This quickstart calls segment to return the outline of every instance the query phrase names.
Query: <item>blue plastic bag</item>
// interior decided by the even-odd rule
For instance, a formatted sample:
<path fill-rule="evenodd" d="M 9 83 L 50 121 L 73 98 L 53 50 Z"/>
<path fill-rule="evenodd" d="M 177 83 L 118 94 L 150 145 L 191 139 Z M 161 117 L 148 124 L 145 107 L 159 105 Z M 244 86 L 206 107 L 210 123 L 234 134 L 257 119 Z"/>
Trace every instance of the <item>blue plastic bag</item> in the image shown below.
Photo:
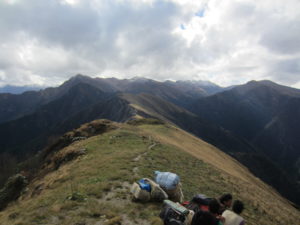
<path fill-rule="evenodd" d="M 155 171 L 155 182 L 160 185 L 163 189 L 170 190 L 174 190 L 180 181 L 180 179 L 178 175 L 174 173 L 169 172 L 165 172 Z"/>
<path fill-rule="evenodd" d="M 145 190 L 149 192 L 151 192 L 151 186 L 146 180 L 142 179 L 138 181 L 138 183 L 141 189 Z"/>

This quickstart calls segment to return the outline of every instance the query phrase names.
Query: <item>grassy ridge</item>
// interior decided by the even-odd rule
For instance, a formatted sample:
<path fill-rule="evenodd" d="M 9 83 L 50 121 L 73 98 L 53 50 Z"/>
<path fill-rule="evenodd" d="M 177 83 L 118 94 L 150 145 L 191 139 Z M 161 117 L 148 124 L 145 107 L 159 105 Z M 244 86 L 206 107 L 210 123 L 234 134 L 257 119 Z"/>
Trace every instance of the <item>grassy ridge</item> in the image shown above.
<path fill-rule="evenodd" d="M 87 153 L 73 161 L 65 164 L 57 170 L 35 180 L 30 184 L 29 188 L 19 201 L 13 204 L 0 214 L 0 224 L 16 224 L 20 225 L 37 224 L 107 224 L 149 224 L 157 225 L 162 224 L 157 216 L 162 205 L 158 203 L 151 203 L 143 204 L 130 201 L 129 188 L 131 183 L 142 177 L 153 177 L 153 171 L 157 170 L 174 172 L 180 175 L 182 182 L 185 199 L 190 199 L 194 194 L 201 193 L 214 197 L 226 192 L 231 192 L 234 196 L 243 200 L 247 204 L 244 215 L 249 225 L 288 224 L 299 224 L 299 212 L 294 209 L 284 200 L 265 185 L 251 176 L 237 162 L 218 151 L 206 143 L 174 127 L 163 124 L 147 124 L 139 123 L 139 125 L 118 124 L 119 129 L 72 144 L 61 151 L 67 151 L 85 148 Z M 214 156 L 219 154 L 220 159 L 216 156 L 211 159 L 217 160 L 210 162 L 216 166 L 209 164 L 210 158 L 207 154 Z M 217 161 L 223 159 L 222 163 Z"/>

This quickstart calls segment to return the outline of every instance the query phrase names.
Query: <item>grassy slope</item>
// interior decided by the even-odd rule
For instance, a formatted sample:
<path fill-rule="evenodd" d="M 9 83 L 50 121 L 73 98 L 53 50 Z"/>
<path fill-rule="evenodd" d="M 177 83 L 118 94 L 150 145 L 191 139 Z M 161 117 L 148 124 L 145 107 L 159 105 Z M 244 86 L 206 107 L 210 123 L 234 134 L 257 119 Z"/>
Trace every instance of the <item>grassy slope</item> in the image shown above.
<path fill-rule="evenodd" d="M 190 199 L 195 193 L 204 193 L 210 196 L 218 196 L 225 192 L 231 192 L 235 197 L 243 200 L 246 204 L 246 209 L 243 215 L 249 225 L 300 224 L 299 212 L 290 206 L 288 202 L 275 193 L 272 189 L 253 176 L 242 166 L 237 162 L 212 146 L 181 130 L 169 125 L 154 125 L 142 123 L 138 126 L 119 124 L 120 129 L 114 130 L 82 141 L 76 142 L 62 150 L 59 154 L 65 151 L 75 151 L 83 148 L 87 148 L 87 154 L 79 157 L 75 160 L 65 164 L 57 170 L 37 179 L 30 184 L 29 189 L 18 202 L 12 204 L 4 211 L 0 213 L 0 224 L 16 224 L 20 225 L 37 224 L 74 224 L 78 223 L 93 224 L 117 224 L 118 220 L 125 224 L 162 224 L 157 216 L 161 207 L 160 203 L 149 203 L 145 204 L 132 202 L 128 190 L 132 182 L 142 177 L 153 177 L 153 170 L 171 171 L 180 175 L 183 185 L 185 199 Z M 72 194 L 77 193 L 78 200 L 74 201 L 66 199 Z"/>

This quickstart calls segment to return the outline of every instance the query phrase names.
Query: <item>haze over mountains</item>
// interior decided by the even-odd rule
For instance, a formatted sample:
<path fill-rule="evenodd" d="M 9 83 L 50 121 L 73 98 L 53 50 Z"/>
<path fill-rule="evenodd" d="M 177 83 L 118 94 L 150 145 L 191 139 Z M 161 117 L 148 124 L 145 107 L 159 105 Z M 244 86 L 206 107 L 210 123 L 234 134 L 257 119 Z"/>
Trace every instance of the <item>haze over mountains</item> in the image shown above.
<path fill-rule="evenodd" d="M 10 85 L 6 85 L 2 87 L 0 87 L 0 93 L 8 93 L 17 94 L 21 94 L 27 91 L 37 91 L 46 87 L 38 86 L 16 86 Z"/>
<path fill-rule="evenodd" d="M 84 123 L 101 118 L 122 122 L 129 120 L 134 116 L 153 117 L 165 120 L 172 123 L 214 145 L 234 157 L 249 168 L 254 174 L 277 189 L 280 193 L 295 203 L 300 204 L 300 190 L 299 186 L 300 170 L 300 90 L 279 85 L 270 81 L 254 81 L 226 90 L 212 83 L 185 81 L 172 81 L 160 82 L 148 79 L 140 78 L 120 80 L 113 78 L 104 79 L 100 78 L 93 79 L 86 76 L 79 75 L 72 78 L 57 88 L 49 88 L 38 91 L 31 91 L 18 95 L 5 93 L 0 95 L 0 138 L 1 153 L 8 153 L 21 160 L 26 158 L 42 149 L 51 141 L 65 132 L 75 128 Z"/>

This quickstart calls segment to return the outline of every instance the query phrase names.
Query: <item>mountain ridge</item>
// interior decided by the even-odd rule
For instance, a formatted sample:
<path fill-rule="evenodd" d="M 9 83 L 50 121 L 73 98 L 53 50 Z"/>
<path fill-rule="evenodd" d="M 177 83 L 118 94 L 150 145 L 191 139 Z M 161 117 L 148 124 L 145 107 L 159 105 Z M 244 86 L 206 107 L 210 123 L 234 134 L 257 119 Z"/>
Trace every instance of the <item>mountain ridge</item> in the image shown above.
<path fill-rule="evenodd" d="M 64 95 L 70 88 L 79 83 L 85 83 L 99 89 L 104 92 L 111 93 L 125 92 L 132 93 L 139 93 L 144 92 L 162 97 L 167 100 L 180 105 L 184 106 L 199 96 L 199 92 L 196 90 L 186 93 L 177 87 L 169 85 L 165 83 L 147 79 L 146 82 L 151 82 L 145 85 L 145 82 L 139 83 L 141 82 L 130 81 L 130 79 L 124 79 L 122 80 L 114 78 L 93 78 L 78 74 L 57 87 L 49 87 L 45 89 L 37 91 L 29 91 L 19 94 L 0 93 L 0 124 L 8 121 L 17 119 L 33 112 L 39 107 L 57 99 Z M 167 89 L 167 92 L 162 90 Z M 202 93 L 203 90 L 199 91 Z M 200 96 L 203 96 L 201 93 Z"/>
<path fill-rule="evenodd" d="M 293 186 L 300 191 L 298 183 L 299 176 L 297 162 L 300 156 L 298 151 L 300 138 L 297 126 L 293 125 L 298 124 L 299 112 L 299 108 L 300 90 L 281 86 L 269 81 L 257 82 L 253 81 L 244 85 L 236 87 L 230 90 L 200 99 L 191 106 L 190 110 L 200 117 L 217 124 L 236 135 L 246 140 L 256 148 L 260 155 L 269 158 L 285 171 L 285 176 L 294 184 Z M 245 163 L 250 166 L 250 162 Z M 251 169 L 256 170 L 254 166 Z M 288 131 L 288 135 L 284 134 Z"/>
<path fill-rule="evenodd" d="M 180 175 L 183 191 L 187 199 L 200 192 L 210 196 L 218 196 L 225 192 L 231 192 L 235 198 L 240 199 L 247 205 L 243 215 L 249 225 L 269 225 L 271 221 L 274 225 L 289 224 L 297 224 L 299 220 L 299 212 L 290 205 L 288 201 L 278 195 L 276 191 L 256 178 L 241 164 L 213 146 L 178 128 L 164 122 L 151 119 L 136 119 L 124 124 L 100 120 L 88 123 L 64 135 L 68 140 L 72 137 L 86 137 L 81 140 L 72 142 L 68 145 L 56 150 L 49 155 L 43 164 L 43 168 L 48 171 L 39 175 L 31 180 L 27 189 L 21 196 L 16 203 L 11 203 L 5 210 L 0 212 L 0 222 L 4 224 L 74 224 L 78 223 L 97 224 L 125 223 L 130 224 L 147 224 L 162 225 L 162 221 L 157 217 L 162 206 L 160 203 L 140 203 L 131 201 L 129 193 L 130 184 L 142 177 L 152 177 L 155 170 L 175 172 Z M 80 153 L 77 157 L 67 159 L 67 155 Z M 170 153 L 174 156 L 171 160 Z M 150 150 L 148 146 L 153 146 Z"/>
<path fill-rule="evenodd" d="M 228 154 L 234 157 L 248 167 L 254 174 L 275 187 L 285 196 L 296 202 L 300 202 L 297 198 L 300 189 L 297 186 L 298 154 L 296 150 L 298 145 L 298 123 L 292 120 L 299 112 L 298 90 L 278 85 L 269 81 L 252 82 L 227 90 L 207 96 L 198 96 L 196 91 L 194 96 L 171 85 L 146 79 L 122 80 L 111 78 L 106 79 L 94 78 L 78 75 L 56 88 L 51 88 L 38 92 L 29 92 L 19 96 L 21 100 L 29 98 L 32 103 L 20 105 L 15 104 L 7 99 L 1 100 L 6 94 L 0 96 L 0 119 L 8 115 L 15 119 L 0 124 L 0 129 L 2 136 L 0 153 L 26 153 L 25 156 L 39 151 L 50 141 L 60 136 L 65 132 L 95 119 L 105 118 L 120 122 L 125 122 L 135 117 L 158 118 L 169 122 L 191 133 L 216 146 Z M 287 164 L 284 164 L 274 156 L 284 155 Z M 290 144 L 288 149 L 276 140 L 283 140 Z M 274 149 L 278 152 L 271 156 L 269 152 Z M 264 169 L 264 165 L 268 165 L 268 169 Z M 7 104 L 16 108 L 6 107 Z M 273 176 L 275 172 L 279 179 Z"/>

